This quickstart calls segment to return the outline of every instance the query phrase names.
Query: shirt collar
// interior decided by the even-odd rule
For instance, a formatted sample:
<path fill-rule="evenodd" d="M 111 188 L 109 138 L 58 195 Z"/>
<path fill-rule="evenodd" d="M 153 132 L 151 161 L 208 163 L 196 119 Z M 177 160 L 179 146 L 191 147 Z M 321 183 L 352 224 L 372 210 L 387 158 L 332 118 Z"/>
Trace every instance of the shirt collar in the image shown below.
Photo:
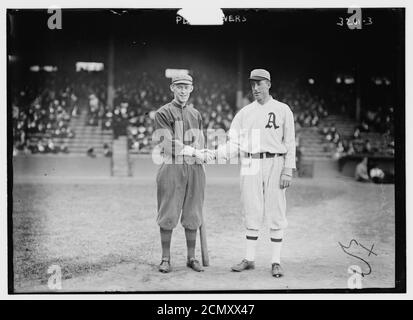
<path fill-rule="evenodd" d="M 187 105 L 186 104 L 183 106 L 179 104 L 173 99 L 171 103 L 176 107 L 181 108 L 185 108 Z"/>
<path fill-rule="evenodd" d="M 266 103 L 262 105 L 256 100 L 255 101 L 258 106 L 264 106 L 268 104 L 270 102 L 274 100 L 272 96 L 271 95 L 269 96 L 270 98 Z"/>

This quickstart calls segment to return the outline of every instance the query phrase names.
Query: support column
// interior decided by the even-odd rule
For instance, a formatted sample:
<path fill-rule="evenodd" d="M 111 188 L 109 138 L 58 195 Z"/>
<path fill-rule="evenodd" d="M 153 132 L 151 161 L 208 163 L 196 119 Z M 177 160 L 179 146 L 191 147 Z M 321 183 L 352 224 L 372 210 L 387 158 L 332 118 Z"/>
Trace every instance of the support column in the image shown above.
<path fill-rule="evenodd" d="M 355 76 L 356 98 L 355 119 L 359 122 L 361 118 L 362 98 L 362 83 L 363 79 L 362 74 L 362 70 L 360 69 L 360 65 L 361 64 L 357 63 L 355 72 Z"/>
<path fill-rule="evenodd" d="M 114 109 L 113 108 L 114 96 L 114 46 L 113 33 L 111 33 L 109 37 L 108 53 L 107 74 L 108 78 L 107 95 L 107 104 L 110 110 Z"/>
<path fill-rule="evenodd" d="M 236 106 L 237 110 L 238 110 L 243 107 L 242 102 L 243 104 L 243 73 L 244 55 L 243 48 L 241 43 L 242 42 L 238 40 L 237 53 L 237 79 L 236 100 Z"/>

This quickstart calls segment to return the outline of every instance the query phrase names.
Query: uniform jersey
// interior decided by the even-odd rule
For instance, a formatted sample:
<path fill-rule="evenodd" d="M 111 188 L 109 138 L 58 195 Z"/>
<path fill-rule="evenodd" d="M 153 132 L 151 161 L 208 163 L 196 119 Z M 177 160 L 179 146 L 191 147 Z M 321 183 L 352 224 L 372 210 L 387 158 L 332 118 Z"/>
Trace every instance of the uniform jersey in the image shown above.
<path fill-rule="evenodd" d="M 263 105 L 255 101 L 242 108 L 233 119 L 228 136 L 229 140 L 227 144 L 222 146 L 218 149 L 218 156 L 230 158 L 241 152 L 250 153 L 256 153 L 267 152 L 285 154 L 285 167 L 296 169 L 295 158 L 296 147 L 295 140 L 294 119 L 293 114 L 288 105 L 276 100 L 271 97 L 269 101 Z"/>
<path fill-rule="evenodd" d="M 158 109 L 155 115 L 155 125 L 154 140 L 161 142 L 159 147 L 163 156 L 163 161 L 156 176 L 158 213 L 157 221 L 159 226 L 163 229 L 168 230 L 175 228 L 181 216 L 181 223 L 185 229 L 195 230 L 199 228 L 203 221 L 202 214 L 206 179 L 203 165 L 196 161 L 191 156 L 179 157 L 184 154 L 184 148 L 190 146 L 196 149 L 200 149 L 204 148 L 204 136 L 202 132 L 202 122 L 201 113 L 191 106 L 181 106 L 173 101 Z"/>
<path fill-rule="evenodd" d="M 174 158 L 182 153 L 183 149 L 186 145 L 189 145 L 196 149 L 203 149 L 205 140 L 202 130 L 203 130 L 202 118 L 200 112 L 191 106 L 188 105 L 182 106 L 173 101 L 158 109 L 155 115 L 154 123 L 155 125 L 154 140 L 161 142 L 159 147 L 162 148 L 161 152 L 164 157 L 168 159 Z"/>

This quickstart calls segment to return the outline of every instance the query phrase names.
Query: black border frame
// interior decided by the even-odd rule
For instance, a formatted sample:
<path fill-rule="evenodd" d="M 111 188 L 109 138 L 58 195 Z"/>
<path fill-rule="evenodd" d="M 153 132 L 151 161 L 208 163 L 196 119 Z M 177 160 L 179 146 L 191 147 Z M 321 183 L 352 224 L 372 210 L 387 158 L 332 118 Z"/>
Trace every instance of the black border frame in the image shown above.
<path fill-rule="evenodd" d="M 405 95 L 406 91 L 405 82 L 405 43 L 406 39 L 405 28 L 405 14 L 406 8 L 397 8 L 400 15 L 398 22 L 398 28 L 400 32 L 399 51 L 397 72 L 399 76 L 395 81 L 398 95 L 397 105 L 404 107 L 395 108 L 395 122 L 399 125 L 395 125 L 395 153 L 395 241 L 396 245 L 395 252 L 395 288 L 370 288 L 353 290 L 349 289 L 298 289 L 276 290 L 203 290 L 173 291 L 145 291 L 75 292 L 18 292 L 14 292 L 14 270 L 13 231 L 13 184 L 13 139 L 11 107 L 10 95 L 11 89 L 8 57 L 10 45 L 10 35 L 11 29 L 9 17 L 9 12 L 14 9 L 7 9 L 6 13 L 7 33 L 6 45 L 7 81 L 7 227 L 8 285 L 8 294 L 17 295 L 61 295 L 72 294 L 76 295 L 103 294 L 186 294 L 190 293 L 207 294 L 280 294 L 284 293 L 293 294 L 309 294 L 354 293 L 358 294 L 373 293 L 406 293 L 406 205 L 405 150 Z M 72 7 L 70 10 L 86 11 L 91 10 L 108 10 L 104 8 L 76 9 Z M 309 8 L 279 8 L 279 10 L 309 10 Z M 277 10 L 276 8 L 260 8 L 257 10 Z M 311 8 L 316 10 L 322 9 L 326 10 L 335 8 Z M 141 9 L 145 10 L 166 10 L 164 9 Z M 247 10 L 240 7 L 239 10 Z"/>

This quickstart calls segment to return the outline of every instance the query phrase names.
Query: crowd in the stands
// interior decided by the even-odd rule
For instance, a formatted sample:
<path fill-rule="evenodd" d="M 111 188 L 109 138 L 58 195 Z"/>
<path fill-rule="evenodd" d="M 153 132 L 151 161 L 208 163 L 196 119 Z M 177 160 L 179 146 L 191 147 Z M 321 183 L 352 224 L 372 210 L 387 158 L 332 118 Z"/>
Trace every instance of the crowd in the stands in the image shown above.
<path fill-rule="evenodd" d="M 328 149 L 333 150 L 333 155 L 335 159 L 348 155 L 355 155 L 359 154 L 368 155 L 380 154 L 393 156 L 395 151 L 394 136 L 394 111 L 393 107 L 380 107 L 374 110 L 367 110 L 361 117 L 359 124 L 355 126 L 351 136 L 343 137 L 337 129 L 334 124 L 327 126 L 323 126 L 320 130 L 325 137 Z"/>
<path fill-rule="evenodd" d="M 113 109 L 106 104 L 108 91 L 106 74 L 101 72 L 80 72 L 70 77 L 52 73 L 31 75 L 27 80 L 13 91 L 12 107 L 14 152 L 48 153 L 69 152 L 68 139 L 73 138 L 76 133 L 70 126 L 70 120 L 79 115 L 81 107 L 87 109 L 86 126 L 98 126 L 105 131 L 113 131 L 114 139 L 123 134 L 127 136 L 130 150 L 135 153 L 148 152 L 152 149 L 151 138 L 154 128 L 155 111 L 164 104 L 172 100 L 172 93 L 169 88 L 170 81 L 161 73 L 153 73 L 125 71 L 115 75 Z M 271 92 L 273 97 L 288 104 L 294 112 L 296 130 L 299 142 L 300 128 L 317 127 L 325 137 L 326 145 L 334 153 L 335 157 L 360 153 L 371 154 L 378 152 L 394 154 L 393 108 L 379 108 L 368 110 L 362 115 L 360 123 L 355 129 L 352 137 L 343 137 L 334 124 L 324 125 L 323 119 L 329 115 L 330 108 L 324 97 L 298 81 L 281 81 L 273 80 Z M 212 132 L 208 133 L 207 129 L 222 129 L 223 134 L 228 130 L 236 111 L 236 79 L 225 73 L 218 75 L 217 69 L 194 74 L 195 85 L 189 102 L 201 112 L 209 147 L 214 147 L 217 143 Z M 378 145 L 375 141 L 371 141 L 366 133 L 377 132 L 386 138 L 386 142 Z M 252 101 L 250 89 L 245 86 L 242 106 Z M 111 156 L 110 146 L 105 145 L 105 155 Z"/>
<path fill-rule="evenodd" d="M 115 85 L 114 109 L 106 107 L 103 114 L 101 126 L 106 130 L 113 129 L 115 138 L 123 134 L 128 135 L 129 147 L 132 152 L 145 152 L 151 149 L 151 138 L 154 128 L 154 121 L 155 111 L 163 105 L 172 100 L 173 96 L 169 88 L 170 82 L 162 75 L 156 75 L 145 73 L 135 73 L 129 72 L 119 76 Z M 203 119 L 205 133 L 209 129 L 219 129 L 228 130 L 234 115 L 233 103 L 231 100 L 236 93 L 231 81 L 226 82 L 224 78 L 216 79 L 211 78 L 204 74 L 197 77 L 189 103 L 200 111 Z M 207 135 L 213 146 L 212 136 Z"/>
<path fill-rule="evenodd" d="M 75 132 L 71 129 L 70 124 L 71 117 L 77 115 L 78 109 L 78 98 L 71 83 L 68 78 L 61 78 L 48 74 L 39 74 L 39 75 L 28 77 L 26 82 L 20 86 L 12 89 L 12 117 L 14 154 L 19 152 L 30 153 L 49 153 L 68 152 L 67 139 L 75 137 Z"/>

